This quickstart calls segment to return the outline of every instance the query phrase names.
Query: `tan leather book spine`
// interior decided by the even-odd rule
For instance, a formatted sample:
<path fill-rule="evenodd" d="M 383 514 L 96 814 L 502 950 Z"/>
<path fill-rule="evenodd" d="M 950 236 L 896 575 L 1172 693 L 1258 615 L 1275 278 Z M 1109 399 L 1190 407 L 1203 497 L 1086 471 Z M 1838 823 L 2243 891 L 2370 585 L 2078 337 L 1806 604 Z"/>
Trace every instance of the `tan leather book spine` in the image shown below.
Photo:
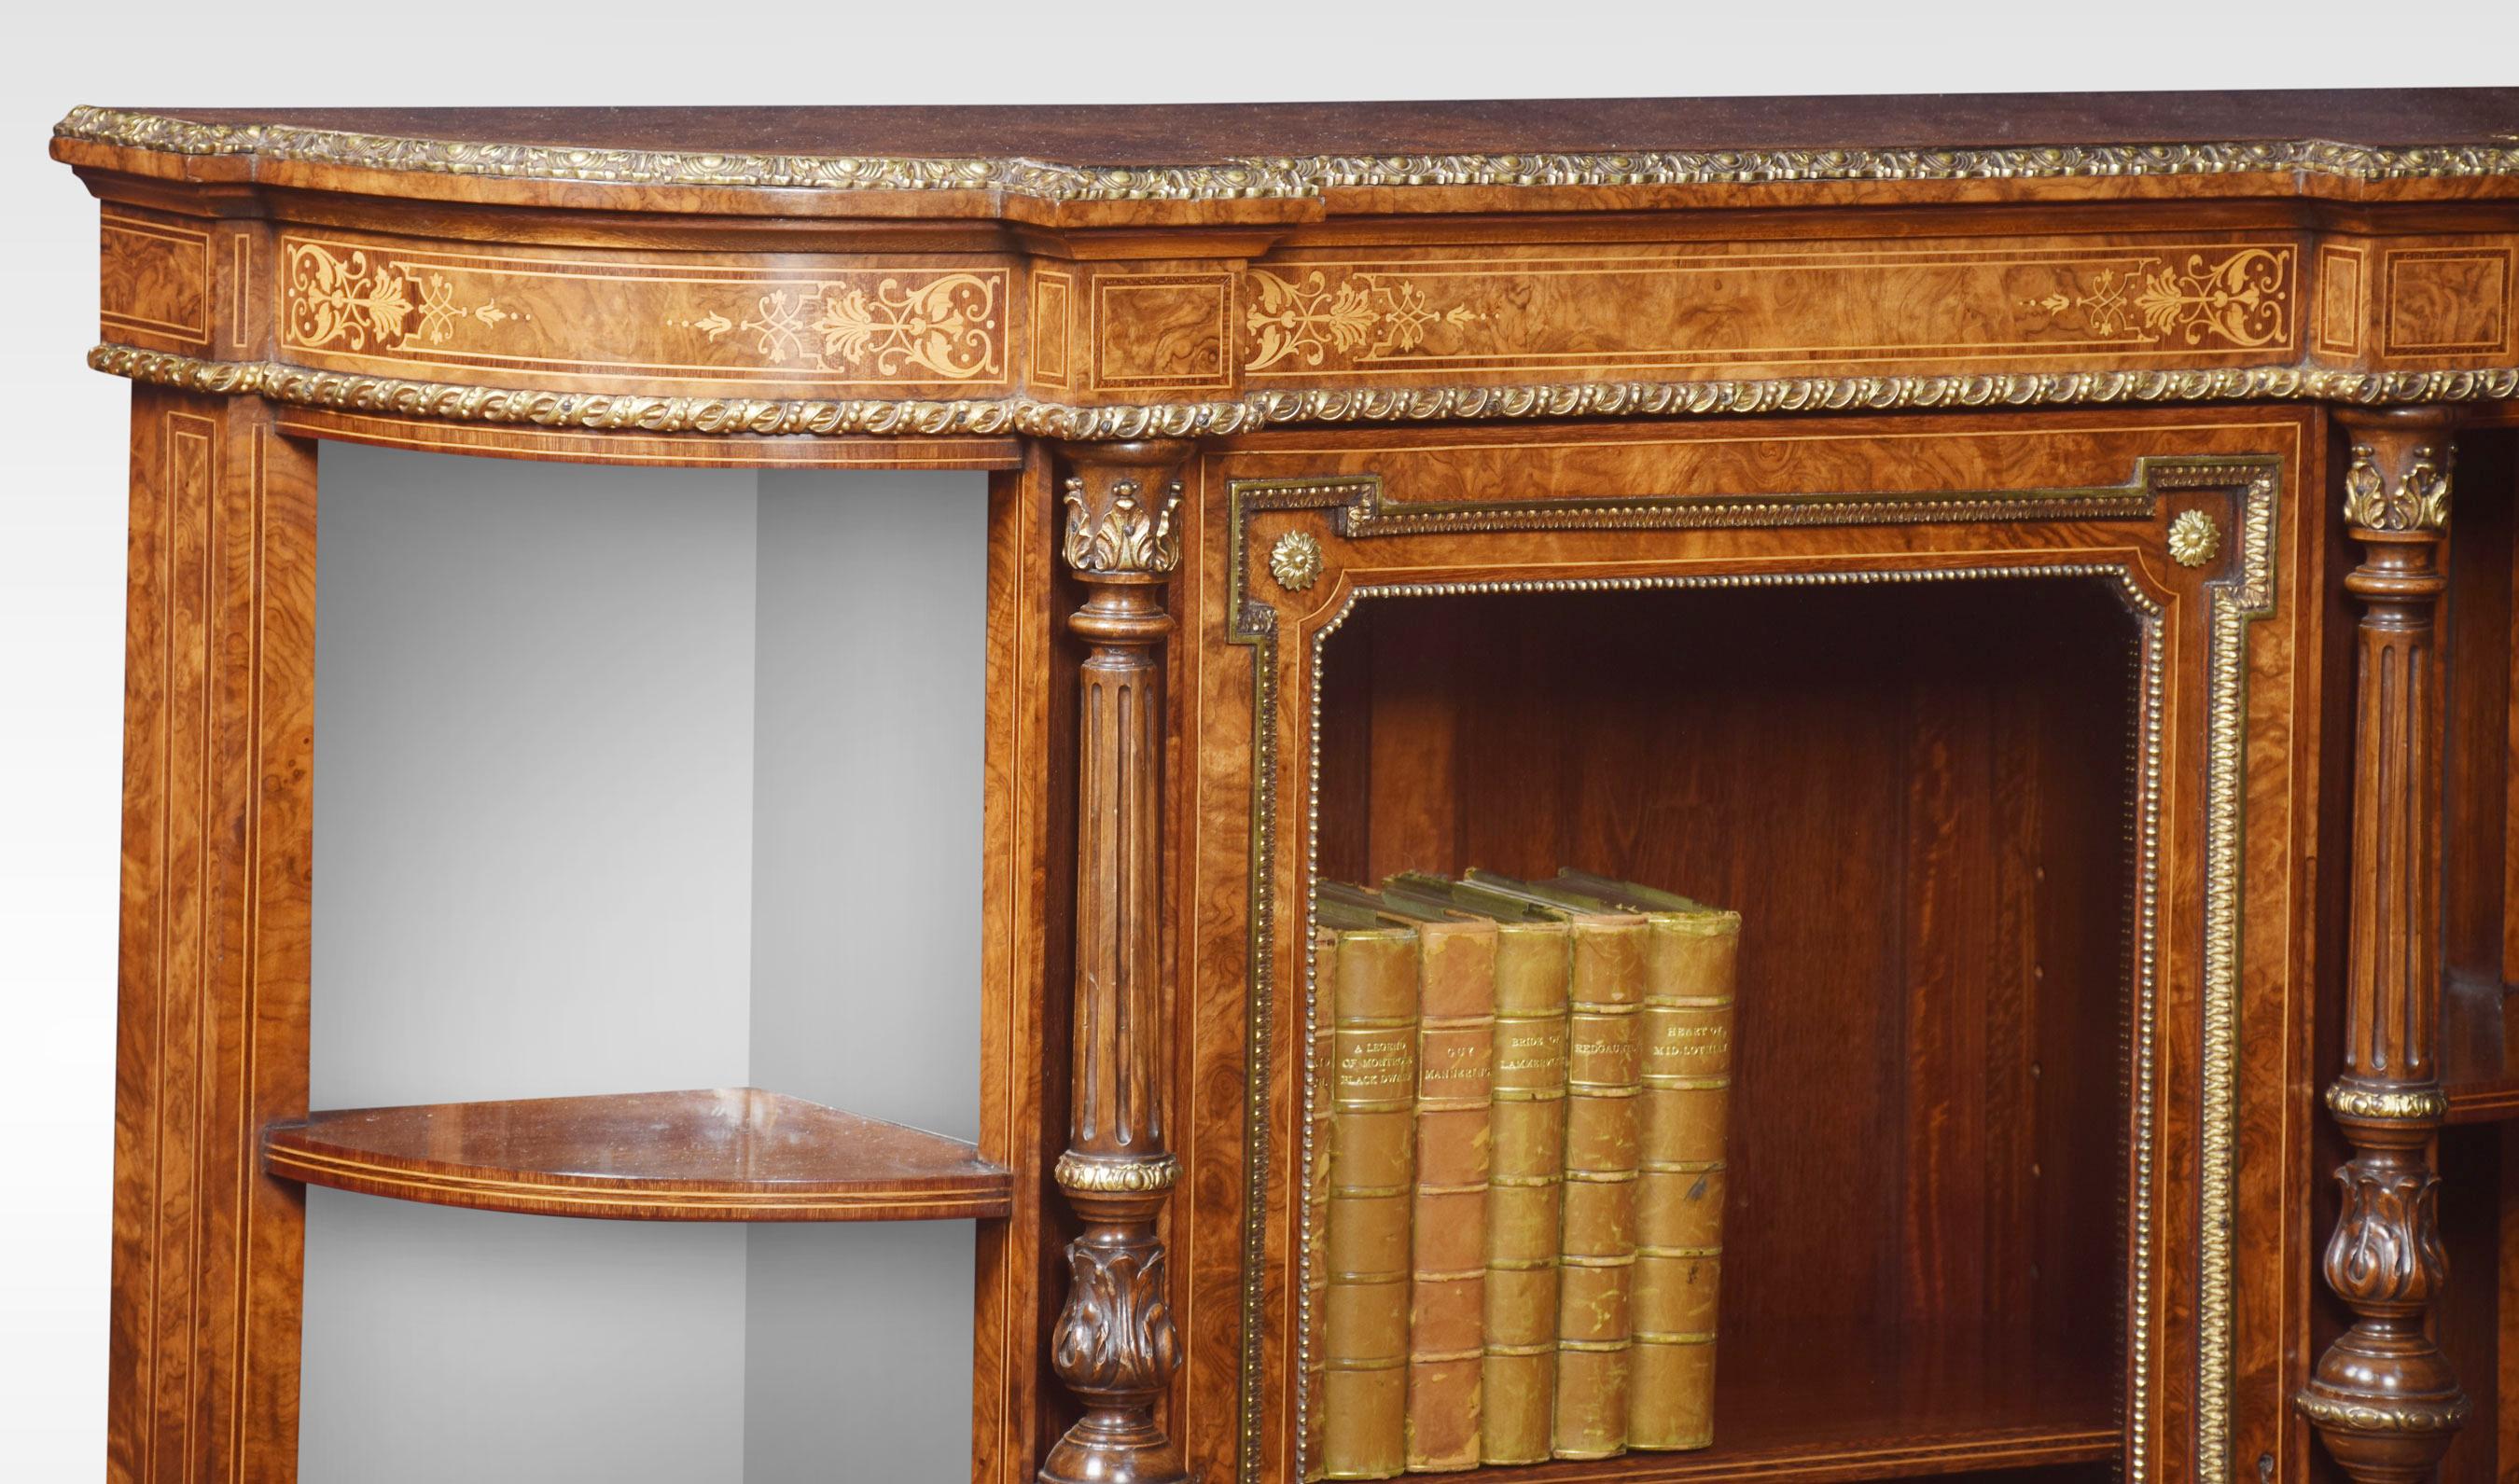
<path fill-rule="evenodd" d="M 1652 912 L 1646 947 L 1641 1154 L 1637 1195 L 1637 1256 L 1634 1274 L 1628 1447 L 1657 1450 L 1701 1449 L 1712 1443 L 1713 1383 L 1735 978 L 1741 919 L 1736 912 L 1709 910 L 1690 913 Z"/>
<path fill-rule="evenodd" d="M 1596 1460 L 1624 1451 L 1629 1406 L 1630 1293 L 1636 1243 L 1635 1199 L 1639 1157 L 1640 1042 L 1647 924 L 1642 915 L 1587 914 L 1573 918 L 1569 993 L 1567 1125 L 1560 1268 L 1559 1333 L 1553 1450 L 1558 1458 Z"/>
<path fill-rule="evenodd" d="M 1560 1205 L 1564 1164 L 1569 944 L 1565 923 L 1504 923 L 1498 931 L 1495 975 L 1496 1011 L 1483 1318 L 1481 1463 L 1534 1463 L 1552 1458 L 1558 1327 Z"/>
<path fill-rule="evenodd" d="M 1480 1462 L 1485 1236 L 1489 1170 L 1497 924 L 1481 920 L 1421 924 L 1416 1173 L 1413 1224 L 1406 1455 L 1409 1471 L 1432 1472 L 1473 1468 Z"/>
<path fill-rule="evenodd" d="M 1310 1030 L 1306 1091 L 1304 1223 L 1303 1233 L 1304 1310 L 1302 1315 L 1304 1398 L 1303 1435 L 1304 1480 L 1309 1484 L 1324 1477 L 1328 1216 L 1334 1068 L 1334 998 L 1338 965 L 1338 934 L 1326 930 L 1316 933 Z"/>
<path fill-rule="evenodd" d="M 1324 1335 L 1322 1474 L 1331 1480 L 1395 1477 L 1405 1467 L 1405 1403 L 1408 1352 L 1419 947 L 1413 931 L 1341 931 L 1333 989 L 1332 1072 Z"/>

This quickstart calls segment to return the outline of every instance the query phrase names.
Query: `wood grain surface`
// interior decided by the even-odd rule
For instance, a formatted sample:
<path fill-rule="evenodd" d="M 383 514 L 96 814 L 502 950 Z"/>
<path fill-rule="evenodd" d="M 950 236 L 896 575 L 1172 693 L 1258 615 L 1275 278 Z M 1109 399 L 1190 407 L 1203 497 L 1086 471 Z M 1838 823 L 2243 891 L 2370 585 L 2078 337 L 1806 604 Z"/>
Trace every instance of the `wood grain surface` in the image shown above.
<path fill-rule="evenodd" d="M 755 1088 L 727 1088 L 323 1112 L 271 1128 L 263 1138 L 265 1168 L 281 1177 L 420 1202 L 537 1214 L 657 1220 L 903 1220 L 1001 1217 L 1009 1212 L 1011 1175 L 961 1141 Z"/>

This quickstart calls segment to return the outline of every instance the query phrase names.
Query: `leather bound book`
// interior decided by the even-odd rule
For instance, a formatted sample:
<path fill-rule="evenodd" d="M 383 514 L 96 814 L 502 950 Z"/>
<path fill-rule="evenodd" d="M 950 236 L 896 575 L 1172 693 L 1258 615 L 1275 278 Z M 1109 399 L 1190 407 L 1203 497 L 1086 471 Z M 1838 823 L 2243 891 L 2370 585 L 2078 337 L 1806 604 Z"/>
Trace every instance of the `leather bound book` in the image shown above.
<path fill-rule="evenodd" d="M 1693 1449 L 1710 1446 L 1734 994 L 1740 915 L 1638 885 L 1565 871 L 1558 882 L 1604 905 L 1639 909 L 1648 916 L 1640 1174 L 1637 1186 L 1637 1259 L 1633 1285 L 1628 1445 L 1637 1449 Z"/>
<path fill-rule="evenodd" d="M 1500 923 L 1497 955 L 1497 1021 L 1487 1257 L 1484 1463 L 1541 1462 L 1552 1456 L 1566 1097 L 1569 935 L 1564 922 L 1536 920 Z"/>
<path fill-rule="evenodd" d="M 1331 1095 L 1323 1334 L 1321 1476 L 1331 1479 L 1388 1478 L 1405 1468 L 1405 1405 L 1408 1358 L 1418 987 L 1418 934 L 1366 910 L 1349 916 L 1323 892 L 1318 920 L 1333 933 Z"/>
<path fill-rule="evenodd" d="M 1640 1026 L 1649 923 L 1641 913 L 1606 910 L 1552 897 L 1550 889 L 1473 869 L 1467 885 L 1565 914 L 1571 937 L 1564 1184 L 1561 1206 L 1559 1334 L 1552 1452 L 1558 1458 L 1598 1459 L 1624 1452 L 1629 1409 L 1630 1302 L 1635 1251 L 1641 1078 Z"/>
<path fill-rule="evenodd" d="M 1333 997 L 1337 981 L 1339 934 L 1324 927 L 1316 934 L 1308 1076 L 1306 1082 L 1306 1148 L 1304 1223 L 1303 1230 L 1303 1433 L 1304 1480 L 1308 1484 L 1324 1477 L 1328 1211 L 1330 1180 L 1334 1063 Z"/>
<path fill-rule="evenodd" d="M 1480 1463 L 1513 1464 L 1546 1462 L 1553 1454 L 1561 1195 L 1564 1153 L 1568 988 L 1570 966 L 1569 931 L 1564 916 L 1455 885 L 1439 876 L 1411 873 L 1386 882 L 1384 897 L 1480 913 L 1496 923 L 1494 1051 L 1482 1330 Z"/>
<path fill-rule="evenodd" d="M 1420 922 L 1420 1006 L 1407 1419 L 1407 1465 L 1412 1472 L 1475 1468 L 1480 1461 L 1483 1314 L 1497 929 L 1493 921 L 1454 919 Z"/>

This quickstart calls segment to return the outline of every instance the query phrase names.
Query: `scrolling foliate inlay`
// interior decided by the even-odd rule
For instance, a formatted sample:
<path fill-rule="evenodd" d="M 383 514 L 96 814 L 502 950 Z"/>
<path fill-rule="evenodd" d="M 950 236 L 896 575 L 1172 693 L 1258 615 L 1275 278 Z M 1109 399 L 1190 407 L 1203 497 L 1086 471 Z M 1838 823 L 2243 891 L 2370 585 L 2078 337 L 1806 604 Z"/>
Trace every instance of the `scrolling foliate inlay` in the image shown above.
<path fill-rule="evenodd" d="M 1291 359 L 1317 368 L 1331 351 L 1356 361 L 1375 361 L 1422 347 L 1429 325 L 1457 327 L 1486 316 L 1461 303 L 1436 309 L 1421 286 L 1403 281 L 1386 284 L 1371 274 L 1356 274 L 1332 284 L 1320 270 L 1295 280 L 1255 268 L 1245 278 L 1254 299 L 1244 319 L 1253 343 L 1246 370 L 1263 371 Z"/>
<path fill-rule="evenodd" d="M 2292 348 L 2296 337 L 2297 251 L 2285 242 L 2205 242 L 2175 246 L 2097 247 L 2045 240 L 1998 247 L 1952 240 L 1793 250 L 1570 244 L 1475 257 L 1290 258 L 1251 265 L 1244 274 L 1239 321 L 1244 374 L 1257 384 L 1326 372 L 1370 377 L 1439 371 L 1483 375 L 1574 364 L 1606 370 L 1847 365 L 1945 365 L 1976 355 L 2138 358 L 2172 366 Z M 1848 326 L 1835 311 L 1843 304 L 1900 304 L 1901 314 Z"/>
<path fill-rule="evenodd" d="M 737 307 L 738 319 L 719 310 L 669 321 L 672 327 L 693 331 L 712 345 L 734 333 L 748 341 L 755 355 L 774 368 L 809 360 L 818 371 L 847 370 L 894 379 L 912 370 L 956 382 L 999 372 L 998 296 L 1002 276 L 954 272 L 922 283 L 885 276 L 871 287 L 834 282 L 772 290 L 756 297 L 748 314 Z"/>
<path fill-rule="evenodd" d="M 2103 339 L 2120 337 L 2144 343 L 2218 344 L 2256 349 L 2289 340 L 2293 290 L 2292 254 L 2288 248 L 2245 247 L 2216 258 L 2194 251 L 2173 265 L 2148 256 L 2129 266 L 2099 268 L 2071 294 L 2061 289 L 2024 302 L 2021 309 L 2044 317 L 2042 325 L 2081 330 Z"/>
<path fill-rule="evenodd" d="M 449 367 L 490 366 L 578 379 L 594 373 L 701 380 L 742 376 L 870 384 L 1003 387 L 1006 378 L 1008 268 L 875 265 L 788 278 L 742 265 L 667 265 L 645 260 L 579 261 L 513 253 L 439 251 L 295 236 L 286 238 L 282 337 L 284 346 L 324 356 Z"/>
<path fill-rule="evenodd" d="M 288 243 L 287 336 L 290 344 L 310 349 L 397 350 L 423 342 L 433 346 L 448 343 L 458 324 L 467 319 L 492 327 L 509 319 L 530 318 L 500 308 L 495 298 L 476 303 L 458 302 L 458 287 L 441 273 L 418 271 L 408 265 L 355 248 L 336 253 L 325 244 L 294 240 Z"/>

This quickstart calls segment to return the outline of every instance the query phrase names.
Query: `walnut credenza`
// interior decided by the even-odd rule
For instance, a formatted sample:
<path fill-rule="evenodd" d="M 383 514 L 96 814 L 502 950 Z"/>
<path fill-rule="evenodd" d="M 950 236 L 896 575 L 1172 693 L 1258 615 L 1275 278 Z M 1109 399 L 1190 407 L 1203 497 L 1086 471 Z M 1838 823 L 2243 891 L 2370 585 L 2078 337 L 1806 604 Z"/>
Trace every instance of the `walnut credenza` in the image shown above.
<path fill-rule="evenodd" d="M 2011 1476 L 2180 1484 L 2503 1477 L 2519 1461 L 2519 1154 L 2497 1121 L 2519 1113 L 2504 987 L 2519 976 L 2513 487 L 2519 441 L 2519 91 L 1190 109 L 72 112 L 52 145 L 102 201 L 100 369 L 134 383 L 110 1478 L 293 1477 L 304 1183 L 497 1210 L 654 1220 L 978 1220 L 972 1476 L 988 1483 L 1304 1477 L 1310 884 L 1405 869 L 1594 867 L 1690 884 L 1746 914 L 1716 1446 L 1483 1472 L 1532 1481 Z M 307 1108 L 317 451 L 325 440 L 590 464 L 990 470 L 983 1134 L 978 1150 L 760 1093 L 313 1113 Z M 649 1157 L 638 1129 L 766 1130 L 781 1156 Z"/>

